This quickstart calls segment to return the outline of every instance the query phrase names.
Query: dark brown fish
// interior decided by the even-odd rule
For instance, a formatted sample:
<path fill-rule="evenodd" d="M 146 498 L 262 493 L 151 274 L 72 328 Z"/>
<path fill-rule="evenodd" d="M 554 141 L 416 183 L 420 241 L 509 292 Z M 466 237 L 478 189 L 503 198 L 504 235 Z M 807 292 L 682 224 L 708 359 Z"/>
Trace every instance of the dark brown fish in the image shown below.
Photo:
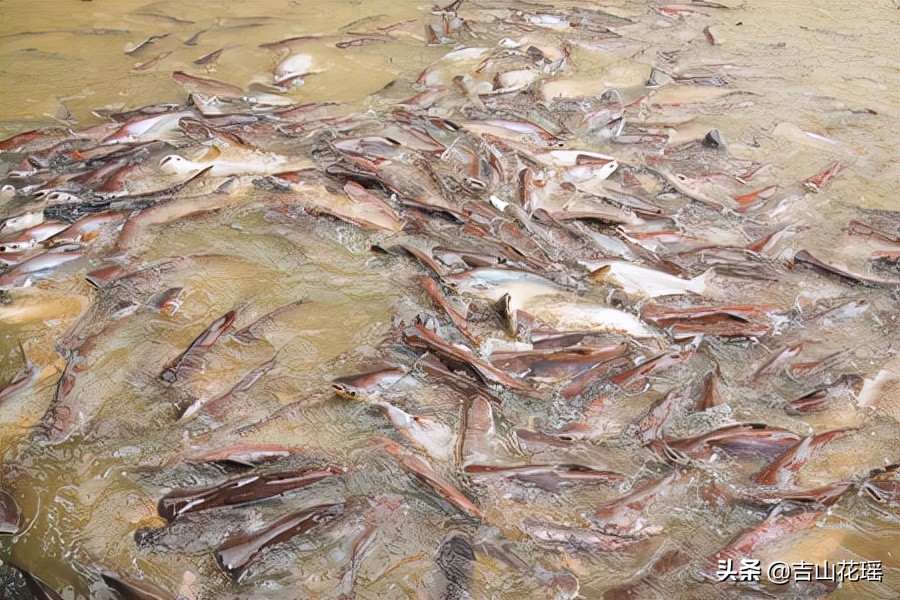
<path fill-rule="evenodd" d="M 206 65 L 210 64 L 215 63 L 224 51 L 226 47 L 223 47 L 193 61 L 195 65 Z"/>
<path fill-rule="evenodd" d="M 171 522 L 185 514 L 227 506 L 234 506 L 251 503 L 281 495 L 287 492 L 307 487 L 331 477 L 345 473 L 346 469 L 342 467 L 327 467 L 325 468 L 309 468 L 296 471 L 271 473 L 262 475 L 243 475 L 209 487 L 180 490 L 176 490 L 162 497 L 158 504 L 158 512 L 160 516 Z"/>
<path fill-rule="evenodd" d="M 475 556 L 470 539 L 462 533 L 457 531 L 452 531 L 442 541 L 434 558 L 436 569 L 436 598 L 443 600 L 467 600 L 472 598 L 470 588 Z"/>
<path fill-rule="evenodd" d="M 345 508 L 345 503 L 333 503 L 313 506 L 293 513 L 257 531 L 247 534 L 234 536 L 225 541 L 215 552 L 216 559 L 221 569 L 238 583 L 243 579 L 247 571 L 259 558 L 262 552 L 268 547 L 282 543 L 294 537 L 308 532 L 319 526 L 327 523 L 342 514 Z"/>
<path fill-rule="evenodd" d="M 3 490 L 0 490 L 0 535 L 13 535 L 18 532 L 21 519 L 21 510 L 13 497 Z"/>
<path fill-rule="evenodd" d="M 167 364 L 158 377 L 165 382 L 172 383 L 199 367 L 199 362 L 203 356 L 222 334 L 230 328 L 236 318 L 236 311 L 232 310 L 217 319 L 192 342 L 184 352 Z"/>
<path fill-rule="evenodd" d="M 425 483 L 444 500 L 469 515 L 477 519 L 482 519 L 484 515 L 481 510 L 464 494 L 445 478 L 437 473 L 421 459 L 397 444 L 384 438 L 378 440 L 393 457 L 406 469 L 418 477 L 421 481 Z"/>
<path fill-rule="evenodd" d="M 26 583 L 28 589 L 36 600 L 63 600 L 63 598 L 46 583 L 26 570 L 19 568 L 19 571 L 22 575 Z"/>
<path fill-rule="evenodd" d="M 421 323 L 416 323 L 415 325 L 406 329 L 403 333 L 403 341 L 412 348 L 434 352 L 444 361 L 448 361 L 452 365 L 459 365 L 489 385 L 500 385 L 519 391 L 530 391 L 529 386 L 498 369 L 486 361 L 447 342 L 440 338 L 437 333 L 428 329 Z"/>
<path fill-rule="evenodd" d="M 805 250 L 801 250 L 794 255 L 794 261 L 806 264 L 853 282 L 868 286 L 883 287 L 900 286 L 900 279 L 888 279 L 876 278 L 851 272 L 843 268 L 828 264 L 820 260 Z"/>
<path fill-rule="evenodd" d="M 651 358 L 628 370 L 617 374 L 610 378 L 611 382 L 626 391 L 639 391 L 648 385 L 650 376 L 660 371 L 666 370 L 691 358 L 696 352 L 696 348 L 690 348 L 684 351 L 661 354 L 655 357 Z"/>
<path fill-rule="evenodd" d="M 119 574 L 108 571 L 101 572 L 101 577 L 106 585 L 114 590 L 125 600 L 175 600 L 176 595 L 160 588 L 148 581 L 133 579 L 127 579 Z"/>
<path fill-rule="evenodd" d="M 863 378 L 855 374 L 845 374 L 830 384 L 819 387 L 797 398 L 790 401 L 785 405 L 785 409 L 788 413 L 793 415 L 814 413 L 825 410 L 836 400 L 840 398 L 850 398 L 859 392 L 863 383 Z"/>
<path fill-rule="evenodd" d="M 627 347 L 624 343 L 611 346 L 601 347 L 583 346 L 559 350 L 534 350 L 519 352 L 503 352 L 491 354 L 489 359 L 492 364 L 503 370 L 522 377 L 527 377 L 538 380 L 556 382 L 571 379 L 579 374 L 611 359 L 626 353 Z"/>
<path fill-rule="evenodd" d="M 272 358 L 244 376 L 241 380 L 225 393 L 211 400 L 207 401 L 202 397 L 194 400 L 190 403 L 176 404 L 176 407 L 179 411 L 179 420 L 188 419 L 199 412 L 203 412 L 217 419 L 225 418 L 228 405 L 236 396 L 252 389 L 261 378 L 276 367 L 276 358 Z"/>
<path fill-rule="evenodd" d="M 649 504 L 654 502 L 656 498 L 669 493 L 675 485 L 681 478 L 681 474 L 675 471 L 658 480 L 651 481 L 635 488 L 626 495 L 598 505 L 586 516 L 604 531 L 611 533 L 628 533 L 634 531 Z"/>
<path fill-rule="evenodd" d="M 464 316 L 457 311 L 457 310 L 442 293 L 439 287 L 431 278 L 422 276 L 420 279 L 423 288 L 430 298 L 445 312 L 459 332 L 475 346 L 479 346 L 481 342 L 476 335 L 472 333 Z"/>
<path fill-rule="evenodd" d="M 265 327 L 271 324 L 275 319 L 299 306 L 311 302 L 306 299 L 300 299 L 276 308 L 260 317 L 251 323 L 240 329 L 233 334 L 232 338 L 243 343 L 248 343 L 262 339 Z"/>
<path fill-rule="evenodd" d="M 856 428 L 847 428 L 830 431 L 816 435 L 807 437 L 788 449 L 754 477 L 755 482 L 765 485 L 786 485 L 792 483 L 796 473 L 809 459 L 812 453 L 832 440 L 840 438 L 859 430 Z"/>
<path fill-rule="evenodd" d="M 787 514 L 775 514 L 756 526 L 742 533 L 735 538 L 724 548 L 709 558 L 709 562 L 715 567 L 719 560 L 737 559 L 755 556 L 760 548 L 785 536 L 798 531 L 812 528 L 824 514 L 824 510 L 800 510 Z"/>
<path fill-rule="evenodd" d="M 701 411 L 705 411 L 725 403 L 719 389 L 721 378 L 717 364 L 716 368 L 709 372 L 704 380 L 702 391 L 694 409 Z"/>
<path fill-rule="evenodd" d="M 698 436 L 678 439 L 655 440 L 649 443 L 648 447 L 660 454 L 678 462 L 677 457 L 699 459 L 709 458 L 716 447 L 721 448 L 736 456 L 750 458 L 778 454 L 800 441 L 800 436 L 788 430 L 757 423 L 740 423 L 722 427 Z"/>
<path fill-rule="evenodd" d="M 625 479 L 625 475 L 613 471 L 601 470 L 578 464 L 532 464 L 498 465 L 487 465 L 469 464 L 464 467 L 463 472 L 474 477 L 499 477 L 516 479 L 533 484 L 544 490 L 552 491 L 564 485 L 575 484 L 591 484 L 620 482 Z"/>

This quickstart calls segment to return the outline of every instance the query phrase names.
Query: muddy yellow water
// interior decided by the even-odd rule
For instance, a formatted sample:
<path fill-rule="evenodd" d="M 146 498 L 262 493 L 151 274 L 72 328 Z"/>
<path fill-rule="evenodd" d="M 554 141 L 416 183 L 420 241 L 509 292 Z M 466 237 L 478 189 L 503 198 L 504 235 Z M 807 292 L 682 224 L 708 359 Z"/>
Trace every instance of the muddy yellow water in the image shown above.
<path fill-rule="evenodd" d="M 710 483 L 730 485 L 753 473 L 762 463 L 702 466 L 667 499 L 650 504 L 645 519 L 665 529 L 635 549 L 609 552 L 582 551 L 539 545 L 514 524 L 526 517 L 578 526 L 582 512 L 631 486 L 577 486 L 552 494 L 508 482 L 478 484 L 485 521 L 475 524 L 403 471 L 373 440 L 376 435 L 400 438 L 376 409 L 332 395 L 329 380 L 382 365 L 399 323 L 434 310 L 416 281 L 424 273 L 410 260 L 370 252 L 391 235 L 292 212 L 277 193 L 246 181 L 236 184 L 223 208 L 146 229 L 130 255 L 99 239 L 98 246 L 133 269 L 185 256 L 136 293 L 144 300 L 167 289 L 180 288 L 178 309 L 167 314 L 144 307 L 123 316 L 83 278 L 96 264 L 79 261 L 28 288 L 9 290 L 0 299 L 0 386 L 13 379 L 26 359 L 40 371 L 35 383 L 0 404 L 0 484 L 23 510 L 19 534 L 0 537 L 0 559 L 36 575 L 65 598 L 116 597 L 100 580 L 101 570 L 202 598 L 336 598 L 352 542 L 369 514 L 361 510 L 323 534 L 270 548 L 241 584 L 232 583 L 216 565 L 212 551 L 232 532 L 252 530 L 301 507 L 348 497 L 396 494 L 403 506 L 382 524 L 360 567 L 355 593 L 360 598 L 433 598 L 436 551 L 448 530 L 512 547 L 525 566 L 514 566 L 478 549 L 470 584 L 472 598 L 567 597 L 553 578 L 564 572 L 577 578 L 582 596 L 590 599 L 645 575 L 658 557 L 675 549 L 699 561 L 764 517 L 764 512 L 700 499 Z M 730 82 L 726 87 L 671 84 L 654 90 L 637 120 L 669 135 L 670 146 L 719 130 L 734 158 L 768 164 L 767 178 L 799 183 L 834 161 L 847 167 L 825 191 L 782 206 L 791 219 L 762 213 L 748 227 L 789 221 L 809 252 L 861 260 L 882 245 L 840 231 L 862 209 L 899 211 L 900 151 L 900 8 L 895 1 L 726 1 L 725 8 L 651 2 L 464 2 L 459 12 L 479 35 L 464 39 L 465 46 L 493 48 L 507 36 L 544 48 L 563 48 L 567 31 L 534 26 L 527 34 L 501 22 L 519 15 L 597 9 L 620 18 L 612 29 L 622 42 L 608 45 L 581 33 L 547 94 L 601 93 L 615 87 L 627 104 L 645 95 L 653 67 L 675 76 L 721 76 Z M 341 114 L 367 118 L 389 107 L 427 67 L 449 82 L 478 64 L 438 60 L 456 45 L 426 45 L 425 25 L 434 21 L 430 3 L 376 1 L 112 2 L 2 0 L 0 4 L 0 139 L 31 129 L 63 127 L 75 130 L 108 122 L 100 115 L 154 104 L 186 102 L 186 90 L 171 77 L 174 70 L 279 95 L 287 103 L 335 102 L 344 106 Z M 819 356 L 849 348 L 853 356 L 843 369 L 886 382 L 871 402 L 795 419 L 745 380 L 750 368 L 784 346 L 776 335 L 754 345 L 710 344 L 728 383 L 728 409 L 708 416 L 707 427 L 752 419 L 805 434 L 855 426 L 860 432 L 827 446 L 801 470 L 799 486 L 811 487 L 842 481 L 860 483 L 870 470 L 900 461 L 897 295 L 879 288 L 855 288 L 806 269 L 770 287 L 718 282 L 721 297 L 737 304 L 768 302 L 799 310 L 863 298 L 871 304 L 865 319 L 791 331 L 786 343 L 803 342 Z M 164 529 L 155 504 L 169 490 L 223 479 L 213 467 L 187 467 L 183 458 L 234 443 L 283 444 L 304 450 L 299 464 L 339 464 L 351 468 L 347 478 L 238 511 L 199 516 Z M 844 584 L 830 598 L 889 598 L 900 594 L 900 515 L 896 506 L 876 505 L 853 491 L 826 512 L 817 528 L 791 534 L 755 553 L 764 562 L 882 561 L 884 581 Z M 620 433 L 663 393 L 706 373 L 686 368 L 639 395 L 611 391 L 599 437 L 571 448 L 534 450 L 535 460 L 601 465 L 627 473 L 630 482 L 657 478 L 662 469 L 637 447 L 621 448 Z M 67 441 L 53 446 L 32 441 L 32 433 L 52 402 L 66 364 L 59 344 L 85 319 L 92 322 L 85 368 L 77 383 L 85 425 Z M 241 327 L 275 308 L 299 299 L 310 300 L 272 322 L 256 343 L 218 342 L 204 358 L 204 368 L 176 390 L 159 382 L 158 373 L 214 319 L 236 308 Z M 274 356 L 278 365 L 250 392 L 239 396 L 215 428 L 204 420 L 176 421 L 171 407 L 182 395 L 216 398 Z M 636 597 L 738 597 L 762 592 L 706 582 L 694 572 L 656 573 Z M 551 429 L 578 418 L 585 404 L 535 400 L 504 403 L 504 419 L 518 427 Z M 459 426 L 459 394 L 413 382 L 393 399 L 413 412 Z M 288 91 L 271 92 L 272 71 L 291 51 L 310 54 L 314 71 Z M 389 38 L 340 50 L 334 44 L 394 27 Z M 641 159 L 639 149 L 610 146 L 623 166 Z M 287 51 L 259 46 L 295 36 L 313 36 Z M 0 158 L 1 174 L 20 167 L 18 155 Z M 701 419 L 673 425 L 681 433 L 703 429 Z M 23 210 L 18 200 L 3 207 L 3 218 Z M 221 48 L 223 53 L 210 65 L 194 62 Z M 8 594 L 25 594 L 6 573 Z M 164 37 L 129 54 L 152 35 Z M 183 581 L 197 578 L 196 595 Z M 784 391 L 773 383 L 764 393 Z"/>

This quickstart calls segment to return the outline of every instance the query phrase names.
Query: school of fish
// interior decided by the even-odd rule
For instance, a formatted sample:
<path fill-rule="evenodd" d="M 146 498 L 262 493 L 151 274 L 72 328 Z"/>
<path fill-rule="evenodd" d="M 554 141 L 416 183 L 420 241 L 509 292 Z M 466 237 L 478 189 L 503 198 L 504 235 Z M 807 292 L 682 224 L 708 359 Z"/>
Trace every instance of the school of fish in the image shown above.
<path fill-rule="evenodd" d="M 22 417 L 5 435 L 0 483 L 0 558 L 12 568 L 3 583 L 11 598 L 514 598 L 822 597 L 843 592 L 847 582 L 716 581 L 721 559 L 838 561 L 861 529 L 888 547 L 900 537 L 900 322 L 900 211 L 842 203 L 843 229 L 826 228 L 815 214 L 850 165 L 808 147 L 808 176 L 795 181 L 713 128 L 694 136 L 673 136 L 698 113 L 725 120 L 754 101 L 740 65 L 683 62 L 677 52 L 657 52 L 645 72 L 625 74 L 619 83 L 571 74 L 579 57 L 653 55 L 657 41 L 637 25 L 651 22 L 682 43 L 718 46 L 713 20 L 729 12 L 728 2 L 649 2 L 641 20 L 582 4 L 564 9 L 522 2 L 481 3 L 458 0 L 412 21 L 386 24 L 364 19 L 337 35 L 300 35 L 265 43 L 275 68 L 244 86 L 211 78 L 208 71 L 229 45 L 171 70 L 185 101 L 97 112 L 103 124 L 32 129 L 0 141 L 0 320 L 12 325 L 60 310 L 53 359 L 22 338 L 0 388 L 0 411 Z M 22 465 L 77 452 L 80 444 L 117 457 L 122 496 L 111 495 L 74 484 L 49 495 L 61 503 L 92 499 L 129 534 L 112 547 L 87 542 L 66 561 L 46 562 L 18 543 L 46 506 L 34 508 Z M 355 322 L 355 308 L 318 314 L 330 297 L 298 283 L 289 297 L 241 294 L 248 280 L 287 280 L 308 268 L 286 250 L 264 267 L 243 259 L 241 245 L 274 245 L 284 243 L 338 245 L 360 268 L 323 267 L 338 289 L 386 279 L 397 293 L 373 343 L 343 345 L 329 358 L 303 355 L 309 339 L 329 335 L 329 320 Z M 415 78 L 394 80 L 375 95 L 365 111 L 337 102 L 295 102 L 290 94 L 330 68 L 316 49 L 362 50 L 399 38 L 446 52 Z M 140 70 L 167 68 L 169 32 L 126 47 Z M 205 228 L 228 231 L 204 253 L 180 253 L 161 242 Z M 848 592 L 887 598 L 900 590 L 898 559 L 885 557 L 885 581 L 853 584 Z M 301 392 L 279 394 L 277 383 L 303 373 Z M 81 539 L 99 536 L 105 526 L 92 520 Z M 217 293 L 236 301 L 213 311 Z M 153 453 L 141 445 L 147 439 L 163 440 Z M 877 112 L 853 106 L 860 119 Z"/>

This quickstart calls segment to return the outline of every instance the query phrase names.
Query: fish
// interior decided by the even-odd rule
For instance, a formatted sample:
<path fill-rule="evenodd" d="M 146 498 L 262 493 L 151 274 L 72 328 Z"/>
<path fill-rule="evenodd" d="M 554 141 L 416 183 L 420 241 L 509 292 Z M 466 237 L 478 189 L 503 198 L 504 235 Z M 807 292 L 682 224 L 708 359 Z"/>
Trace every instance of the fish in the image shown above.
<path fill-rule="evenodd" d="M 208 400 L 203 397 L 195 399 L 189 403 L 176 403 L 176 407 L 179 411 L 179 421 L 184 421 L 201 412 L 208 414 L 217 419 L 224 418 L 228 403 L 238 395 L 252 389 L 259 380 L 277 366 L 276 358 L 272 358 L 247 374 L 225 393 L 213 399 Z"/>
<path fill-rule="evenodd" d="M 649 443 L 648 447 L 660 454 L 679 462 L 678 457 L 701 459 L 709 458 L 715 448 L 721 448 L 738 457 L 756 457 L 777 454 L 796 444 L 800 440 L 800 436 L 789 430 L 758 423 L 738 423 L 721 427 L 700 435 L 686 438 L 654 440 Z"/>
<path fill-rule="evenodd" d="M 21 510 L 13 497 L 4 490 L 0 489 L 0 535 L 14 535 L 18 533 L 21 519 Z"/>
<path fill-rule="evenodd" d="M 725 399 L 723 398 L 719 388 L 721 384 L 721 375 L 719 371 L 718 364 L 716 368 L 712 370 L 705 376 L 701 393 L 695 406 L 695 410 L 700 411 L 706 411 L 725 403 Z"/>
<path fill-rule="evenodd" d="M 654 440 L 663 438 L 662 429 L 678 402 L 684 398 L 683 392 L 676 389 L 655 401 L 641 417 L 626 427 L 624 434 L 637 439 L 641 444 L 646 444 Z"/>
<path fill-rule="evenodd" d="M 737 536 L 722 549 L 709 557 L 708 562 L 715 567 L 720 561 L 729 559 L 736 560 L 742 558 L 756 555 L 758 550 L 764 546 L 777 540 L 783 539 L 786 535 L 814 527 L 824 514 L 824 510 L 805 510 L 801 509 L 785 514 L 773 514 L 757 525 L 745 531 Z"/>
<path fill-rule="evenodd" d="M 792 483 L 796 474 L 811 457 L 812 453 L 834 439 L 839 439 L 857 431 L 859 428 L 845 428 L 826 432 L 812 436 L 807 436 L 786 450 L 767 466 L 756 474 L 753 479 L 757 483 L 765 485 L 777 485 L 784 486 Z"/>
<path fill-rule="evenodd" d="M 393 456 L 404 469 L 410 472 L 435 492 L 445 501 L 471 517 L 480 520 L 484 518 L 482 510 L 467 496 L 455 487 L 453 483 L 437 473 L 427 464 L 415 455 L 388 439 L 380 438 L 375 441 L 380 444 Z"/>
<path fill-rule="evenodd" d="M 647 167 L 659 175 L 681 194 L 690 199 L 699 202 L 720 212 L 728 208 L 725 203 L 712 198 L 699 189 L 697 185 L 686 176 L 679 173 L 672 173 L 666 170 Z"/>
<path fill-rule="evenodd" d="M 353 600 L 356 596 L 355 591 L 357 579 L 362 562 L 370 553 L 380 526 L 392 519 L 401 507 L 400 498 L 391 494 L 384 494 L 373 500 L 371 510 L 368 515 L 361 530 L 351 544 L 347 565 L 343 569 L 338 600 Z"/>
<path fill-rule="evenodd" d="M 900 509 L 900 480 L 897 476 L 899 472 L 897 463 L 871 472 L 869 477 L 861 487 L 861 492 L 869 499 L 879 504 L 886 505 L 895 509 Z"/>
<path fill-rule="evenodd" d="M 199 58 L 193 61 L 194 64 L 204 66 L 210 64 L 215 63 L 224 51 L 227 48 L 222 47 Z"/>
<path fill-rule="evenodd" d="M 808 191 L 817 193 L 822 191 L 828 187 L 836 176 L 840 174 L 845 169 L 844 165 L 837 162 L 833 162 L 814 175 L 808 178 L 802 182 L 803 187 Z"/>
<path fill-rule="evenodd" d="M 20 347 L 25 363 L 21 370 L 0 390 L 0 407 L 11 397 L 28 387 L 38 379 L 42 371 L 29 361 L 24 352 L 24 349 Z"/>
<path fill-rule="evenodd" d="M 25 581 L 28 591 L 33 595 L 36 600 L 62 600 L 64 598 L 45 582 L 36 576 L 21 568 L 17 567 L 19 572 Z"/>
<path fill-rule="evenodd" d="M 170 592 L 158 587 L 150 581 L 128 578 L 108 570 L 100 573 L 101 578 L 106 585 L 117 592 L 120 596 L 126 600 L 170 600 L 176 596 Z"/>
<path fill-rule="evenodd" d="M 244 90 L 239 87 L 212 79 L 202 78 L 190 75 L 182 71 L 176 71 L 172 74 L 174 79 L 186 89 L 190 93 L 211 96 L 219 96 L 240 98 L 244 96 Z"/>
<path fill-rule="evenodd" d="M 452 457 L 454 446 L 454 433 L 449 427 L 431 417 L 411 415 L 391 404 L 383 401 L 373 401 L 374 405 L 382 407 L 385 411 L 389 421 L 404 437 L 415 445 L 423 449 L 433 458 L 440 461 L 447 461 Z"/>
<path fill-rule="evenodd" d="M 178 459 L 190 464 L 217 463 L 230 465 L 245 468 L 252 468 L 264 463 L 273 461 L 303 452 L 299 448 L 277 444 L 236 444 L 197 454 Z M 171 462 L 163 466 L 171 466 Z"/>
<path fill-rule="evenodd" d="M 476 559 L 470 539 L 462 533 L 457 531 L 451 531 L 443 539 L 434 558 L 436 570 L 435 575 L 435 597 L 444 600 L 466 600 L 471 598 L 470 587 L 473 571 L 473 567 Z"/>
<path fill-rule="evenodd" d="M 386 367 L 357 374 L 335 378 L 331 383 L 332 390 L 340 396 L 350 399 L 375 395 L 380 391 L 391 387 L 408 374 L 404 369 L 397 367 Z"/>
<path fill-rule="evenodd" d="M 596 333 L 619 333 L 629 335 L 638 338 L 655 338 L 659 335 L 651 330 L 637 317 L 624 311 L 600 305 L 547 300 L 537 305 L 529 305 L 529 312 L 536 318 L 547 323 L 559 331 L 574 331 Z"/>
<path fill-rule="evenodd" d="M 756 370 L 751 377 L 752 381 L 757 382 L 762 375 L 780 371 L 784 369 L 792 358 L 796 356 L 803 348 L 803 342 L 784 347 L 779 353 L 773 353 L 771 357 L 763 362 Z"/>
<path fill-rule="evenodd" d="M 66 263 L 80 259 L 84 254 L 84 249 L 78 245 L 64 245 L 46 251 L 20 263 L 0 275 L 0 290 L 7 290 L 17 288 L 28 287 L 34 280 L 46 277 L 56 268 Z"/>
<path fill-rule="evenodd" d="M 623 355 L 628 348 L 623 344 L 598 347 L 581 346 L 569 349 L 530 350 L 519 352 L 504 352 L 492 353 L 489 357 L 490 363 L 505 371 L 543 382 L 557 382 L 568 381 L 582 373 L 610 360 Z"/>
<path fill-rule="evenodd" d="M 505 373 L 484 360 L 441 339 L 436 332 L 430 330 L 421 323 L 417 323 L 403 331 L 403 341 L 409 346 L 416 349 L 425 350 L 436 353 L 441 359 L 460 366 L 471 373 L 479 379 L 490 385 L 498 385 L 518 391 L 528 391 L 532 388 L 526 383 Z"/>
<path fill-rule="evenodd" d="M 650 298 L 672 295 L 691 293 L 703 296 L 707 293 L 710 281 L 715 274 L 712 268 L 701 275 L 687 280 L 663 272 L 622 261 L 604 261 L 583 263 L 591 271 L 588 280 L 596 283 L 608 281 L 623 289 L 628 293 Z"/>
<path fill-rule="evenodd" d="M 167 364 L 160 373 L 159 379 L 168 383 L 173 383 L 199 367 L 203 356 L 222 334 L 226 332 L 233 324 L 237 315 L 236 311 L 232 310 L 215 320 L 189 345 L 187 349 Z"/>
<path fill-rule="evenodd" d="M 425 292 L 432 300 L 438 306 L 445 312 L 458 331 L 476 347 L 481 344 L 481 340 L 470 330 L 466 319 L 449 301 L 443 294 L 438 286 L 431 278 L 422 276 L 419 280 Z"/>
<path fill-rule="evenodd" d="M 633 545 L 643 539 L 637 536 L 610 534 L 588 528 L 562 526 L 532 518 L 525 518 L 522 523 L 522 528 L 525 532 L 536 540 L 556 546 L 568 547 L 598 551 L 618 551 Z"/>
<path fill-rule="evenodd" d="M 866 286 L 885 287 L 900 286 L 900 279 L 890 279 L 880 278 L 854 273 L 840 267 L 826 263 L 815 257 L 806 250 L 802 250 L 794 254 L 794 262 L 809 265 L 825 272 L 833 274 L 851 282 L 858 283 Z"/>
<path fill-rule="evenodd" d="M 625 480 L 625 476 L 618 472 L 593 468 L 589 466 L 574 463 L 544 464 L 535 463 L 487 465 L 468 463 L 463 467 L 463 472 L 474 478 L 486 478 L 499 477 L 516 479 L 536 486 L 544 490 L 553 491 L 562 486 L 577 484 L 598 484 L 617 483 Z"/>
<path fill-rule="evenodd" d="M 696 354 L 696 348 L 689 348 L 683 351 L 659 354 L 640 363 L 632 368 L 614 375 L 610 378 L 610 382 L 627 391 L 637 391 L 649 385 L 649 378 L 660 371 L 666 370 L 690 359 Z"/>
<path fill-rule="evenodd" d="M 245 577 L 249 568 L 259 560 L 265 549 L 282 543 L 294 537 L 307 533 L 325 525 L 345 512 L 345 502 L 315 505 L 292 513 L 261 529 L 249 533 L 230 537 L 215 550 L 215 558 L 220 568 L 236 582 L 241 582 Z"/>
<path fill-rule="evenodd" d="M 125 48 L 125 53 L 132 56 L 135 55 L 144 49 L 169 36 L 170 33 L 153 35 L 139 42 L 127 44 Z"/>
<path fill-rule="evenodd" d="M 809 414 L 826 410 L 839 398 L 850 398 L 861 391 L 863 384 L 863 378 L 855 374 L 844 374 L 828 385 L 820 386 L 786 403 L 784 408 L 788 414 L 795 415 Z"/>
<path fill-rule="evenodd" d="M 636 533 L 645 528 L 642 519 L 646 507 L 660 496 L 670 493 L 672 489 L 684 476 L 678 472 L 674 471 L 659 479 L 650 481 L 646 483 L 635 487 L 625 495 L 597 505 L 584 516 L 602 531 L 616 535 L 624 535 Z"/>
<path fill-rule="evenodd" d="M 159 500 L 157 508 L 159 516 L 171 523 L 186 514 L 223 507 L 238 506 L 272 498 L 299 489 L 307 487 L 347 472 L 347 468 L 335 466 L 313 467 L 291 471 L 243 475 L 212 486 L 200 488 L 179 489 L 168 493 Z"/>
<path fill-rule="evenodd" d="M 244 343 L 248 343 L 262 339 L 265 327 L 269 325 L 282 315 L 300 306 L 311 302 L 307 299 L 299 299 L 271 310 L 252 322 L 233 333 L 231 337 L 237 341 Z"/>

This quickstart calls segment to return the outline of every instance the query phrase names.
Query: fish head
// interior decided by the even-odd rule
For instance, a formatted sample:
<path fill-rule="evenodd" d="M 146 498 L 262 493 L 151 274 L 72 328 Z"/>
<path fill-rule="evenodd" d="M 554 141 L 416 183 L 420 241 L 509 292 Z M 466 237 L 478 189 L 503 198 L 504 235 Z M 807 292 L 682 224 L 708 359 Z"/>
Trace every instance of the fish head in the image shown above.
<path fill-rule="evenodd" d="M 162 158 L 159 163 L 159 167 L 164 171 L 172 173 L 185 173 L 194 169 L 192 163 L 180 155 L 176 155 L 168 155 Z"/>

